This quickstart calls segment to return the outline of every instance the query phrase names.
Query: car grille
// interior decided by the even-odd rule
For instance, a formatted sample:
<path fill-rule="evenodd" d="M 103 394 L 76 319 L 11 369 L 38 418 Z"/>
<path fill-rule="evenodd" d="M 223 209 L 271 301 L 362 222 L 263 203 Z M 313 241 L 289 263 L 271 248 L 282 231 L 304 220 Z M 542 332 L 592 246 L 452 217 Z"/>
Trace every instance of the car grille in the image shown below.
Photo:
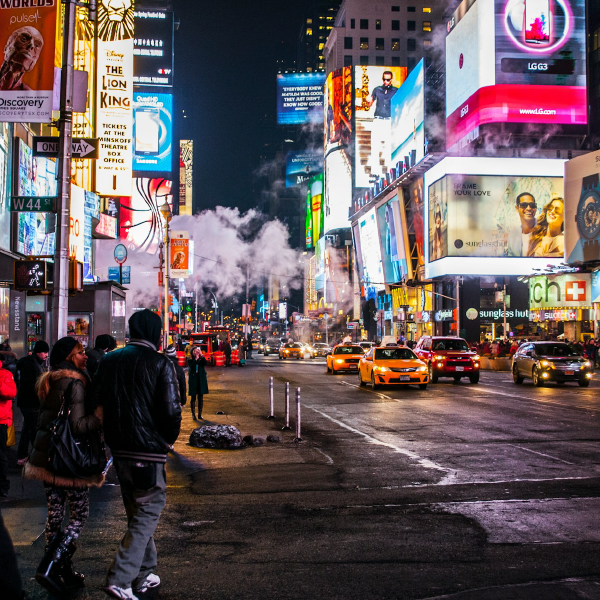
<path fill-rule="evenodd" d="M 360 359 L 345 359 L 345 362 L 348 363 L 359 363 L 360 361 Z"/>
<path fill-rule="evenodd" d="M 462 357 L 455 357 L 451 358 L 448 358 L 445 363 L 449 366 L 459 366 L 470 365 L 471 363 L 471 359 L 467 357 L 462 358 Z"/>
<path fill-rule="evenodd" d="M 400 373 L 400 372 L 404 373 L 409 372 L 416 372 L 418 368 L 414 367 L 410 367 L 412 368 L 391 368 L 391 371 L 394 372 Z"/>

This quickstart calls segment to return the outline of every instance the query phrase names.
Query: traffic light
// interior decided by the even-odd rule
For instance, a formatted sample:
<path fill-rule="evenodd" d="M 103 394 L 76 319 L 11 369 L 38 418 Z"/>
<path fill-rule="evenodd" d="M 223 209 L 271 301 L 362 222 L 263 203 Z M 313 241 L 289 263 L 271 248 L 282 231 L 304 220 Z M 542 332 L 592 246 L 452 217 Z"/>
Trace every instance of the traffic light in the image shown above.
<path fill-rule="evenodd" d="M 251 305 L 251 309 L 253 312 L 256 308 L 256 301 L 254 300 L 252 300 Z"/>

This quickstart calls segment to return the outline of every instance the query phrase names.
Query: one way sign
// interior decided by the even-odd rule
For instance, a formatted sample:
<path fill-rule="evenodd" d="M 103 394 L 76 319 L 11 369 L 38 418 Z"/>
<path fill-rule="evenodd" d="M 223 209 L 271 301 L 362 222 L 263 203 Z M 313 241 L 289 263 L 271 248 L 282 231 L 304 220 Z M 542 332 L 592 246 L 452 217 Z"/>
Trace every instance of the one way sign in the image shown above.
<path fill-rule="evenodd" d="M 96 159 L 98 150 L 98 139 L 72 138 L 72 158 Z M 34 138 L 33 156 L 58 157 L 59 149 L 59 138 L 52 136 L 38 136 Z"/>

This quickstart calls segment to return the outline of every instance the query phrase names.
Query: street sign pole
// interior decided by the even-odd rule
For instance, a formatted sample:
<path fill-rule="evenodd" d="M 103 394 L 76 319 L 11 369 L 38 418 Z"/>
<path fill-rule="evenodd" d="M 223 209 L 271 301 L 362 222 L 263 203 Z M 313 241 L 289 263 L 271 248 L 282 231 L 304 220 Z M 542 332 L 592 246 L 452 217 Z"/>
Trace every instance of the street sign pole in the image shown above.
<path fill-rule="evenodd" d="M 73 115 L 72 110 L 74 70 L 74 39 L 76 8 L 72 0 L 65 0 L 63 39 L 62 66 L 59 127 L 60 131 L 59 162 L 59 192 L 57 200 L 57 218 L 55 238 L 55 253 L 52 325 L 52 332 L 51 341 L 54 345 L 58 339 L 67 336 L 68 303 L 68 241 L 70 208 L 72 139 Z"/>

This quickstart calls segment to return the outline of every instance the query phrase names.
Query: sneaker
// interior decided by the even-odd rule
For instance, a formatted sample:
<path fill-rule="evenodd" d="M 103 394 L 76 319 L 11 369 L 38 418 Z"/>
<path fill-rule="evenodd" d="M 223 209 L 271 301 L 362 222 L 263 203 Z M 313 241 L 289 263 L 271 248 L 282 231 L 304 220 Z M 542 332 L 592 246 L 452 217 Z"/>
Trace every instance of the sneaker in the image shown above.
<path fill-rule="evenodd" d="M 161 582 L 159 576 L 151 572 L 146 578 L 139 583 L 134 582 L 133 588 L 136 593 L 145 593 L 149 589 L 155 588 L 159 586 Z"/>
<path fill-rule="evenodd" d="M 132 587 L 126 588 L 122 588 L 115 585 L 110 585 L 103 588 L 104 592 L 110 596 L 117 598 L 121 600 L 140 600 L 133 593 Z"/>

